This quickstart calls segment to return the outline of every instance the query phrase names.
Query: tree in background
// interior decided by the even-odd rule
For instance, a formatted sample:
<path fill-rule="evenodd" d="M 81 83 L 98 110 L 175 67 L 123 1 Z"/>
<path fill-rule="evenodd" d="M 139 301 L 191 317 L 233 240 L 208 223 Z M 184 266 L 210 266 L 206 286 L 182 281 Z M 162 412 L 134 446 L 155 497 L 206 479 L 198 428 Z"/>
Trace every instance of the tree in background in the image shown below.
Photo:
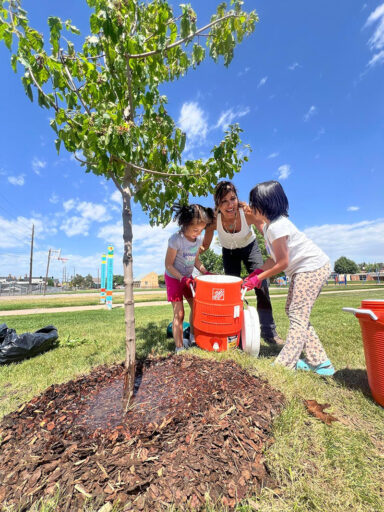
<path fill-rule="evenodd" d="M 114 275 L 113 278 L 113 285 L 114 289 L 115 287 L 124 285 L 124 276 L 120 275 Z"/>
<path fill-rule="evenodd" d="M 90 289 L 94 288 L 94 281 L 92 276 L 90 275 L 92 274 L 89 274 L 85 276 L 84 280 L 84 284 L 85 288 Z"/>
<path fill-rule="evenodd" d="M 255 226 L 252 226 L 254 231 L 256 235 L 257 242 L 263 258 L 264 263 L 269 257 L 268 253 L 266 248 L 265 241 L 264 237 L 260 232 Z"/>
<path fill-rule="evenodd" d="M 335 261 L 334 267 L 334 271 L 338 273 L 339 274 L 354 274 L 358 272 L 359 270 L 357 264 L 353 261 L 349 259 L 344 256 L 341 257 Z"/>
<path fill-rule="evenodd" d="M 84 288 L 84 277 L 79 274 L 76 274 L 72 279 L 70 282 L 70 286 L 74 288 Z"/>
<path fill-rule="evenodd" d="M 207 249 L 206 251 L 202 253 L 199 257 L 201 261 L 207 270 L 212 273 L 217 274 L 224 274 L 223 261 L 222 256 L 217 254 L 211 249 Z"/>
<path fill-rule="evenodd" d="M 165 286 L 165 279 L 164 274 L 162 274 L 158 276 L 158 280 L 159 286 Z"/>
<path fill-rule="evenodd" d="M 59 152 L 62 144 L 84 166 L 86 171 L 112 179 L 123 198 L 123 222 L 126 342 L 127 389 L 133 392 L 135 361 L 135 333 L 132 256 L 132 219 L 131 200 L 137 201 L 149 216 L 152 224 L 167 224 L 171 218 L 171 206 L 177 200 L 186 204 L 189 195 L 200 196 L 212 193 L 217 181 L 239 172 L 246 156 L 238 150 L 241 129 L 236 125 L 230 126 L 223 140 L 213 147 L 207 160 L 182 160 L 186 137 L 166 111 L 167 97 L 159 93 L 159 85 L 183 77 L 190 68 L 195 68 L 209 55 L 216 63 L 221 57 L 227 67 L 232 61 L 235 46 L 254 30 L 258 18 L 255 11 L 248 13 L 242 10 L 243 0 L 231 0 L 229 9 L 225 2 L 221 2 L 207 25 L 198 28 L 196 13 L 189 4 L 181 4 L 179 13 L 175 14 L 167 0 L 85 0 L 92 11 L 90 18 L 90 34 L 82 42 L 76 39 L 80 32 L 72 23 L 53 16 L 48 18 L 50 37 L 48 49 L 41 34 L 30 25 L 21 0 L 0 0 L 0 38 L 11 51 L 11 65 L 15 71 L 21 65 L 23 86 L 30 100 L 37 96 L 39 106 L 51 110 L 54 116 L 50 123 L 57 136 L 56 147 Z"/>
<path fill-rule="evenodd" d="M 384 263 L 382 262 L 372 263 L 368 263 L 362 262 L 364 263 L 359 263 L 358 266 L 361 272 L 375 272 L 379 271 L 384 268 Z"/>

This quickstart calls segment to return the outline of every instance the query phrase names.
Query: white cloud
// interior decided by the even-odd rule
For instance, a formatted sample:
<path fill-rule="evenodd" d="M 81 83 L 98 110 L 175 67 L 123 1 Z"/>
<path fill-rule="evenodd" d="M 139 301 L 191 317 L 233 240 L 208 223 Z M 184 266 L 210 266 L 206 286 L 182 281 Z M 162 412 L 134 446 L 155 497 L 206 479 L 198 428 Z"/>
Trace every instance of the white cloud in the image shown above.
<path fill-rule="evenodd" d="M 372 67 L 378 64 L 384 63 L 384 50 L 379 51 L 381 52 L 375 54 L 370 60 L 368 63 L 368 67 Z"/>
<path fill-rule="evenodd" d="M 53 204 L 57 204 L 59 201 L 59 196 L 57 194 L 53 193 L 52 192 L 50 199 L 49 197 L 49 202 Z"/>
<path fill-rule="evenodd" d="M 271 159 L 275 158 L 279 156 L 279 153 L 277 152 L 272 152 L 274 153 L 269 154 L 267 158 L 267 159 Z"/>
<path fill-rule="evenodd" d="M 92 220 L 98 222 L 102 222 L 106 221 L 111 218 L 107 215 L 105 206 L 89 202 L 81 202 L 77 205 L 76 209 L 82 216 L 84 218 Z"/>
<path fill-rule="evenodd" d="M 279 174 L 278 175 L 278 179 L 281 180 L 287 179 L 288 177 L 291 173 L 291 166 L 288 164 L 283 164 L 285 165 L 281 165 L 278 169 Z"/>
<path fill-rule="evenodd" d="M 321 128 L 318 132 L 316 136 L 314 137 L 313 141 L 316 141 L 320 139 L 325 133 L 325 129 L 323 128 Z"/>
<path fill-rule="evenodd" d="M 20 175 L 18 176 L 9 176 L 8 178 L 8 182 L 16 186 L 23 186 L 25 182 L 24 177 L 24 175 Z"/>
<path fill-rule="evenodd" d="M 81 234 L 85 236 L 89 236 L 89 230 L 92 222 L 107 222 L 111 217 L 107 213 L 107 208 L 103 205 L 85 201 L 81 202 L 76 199 L 71 199 L 64 202 L 63 206 L 66 213 L 70 211 L 76 212 L 78 214 L 65 218 L 59 228 L 69 237 Z"/>
<path fill-rule="evenodd" d="M 176 224 L 172 222 L 165 227 L 157 226 L 152 227 L 148 224 L 133 224 L 133 256 L 134 274 L 136 277 L 154 270 L 159 273 L 164 273 L 164 261 L 167 248 L 167 244 L 169 237 L 179 228 Z M 103 239 L 105 243 L 111 243 L 121 255 L 123 251 L 123 231 L 122 222 L 101 227 L 96 237 Z"/>
<path fill-rule="evenodd" d="M 60 227 L 61 230 L 64 231 L 67 236 L 70 237 L 77 235 L 89 236 L 90 221 L 88 219 L 77 216 L 73 216 L 64 220 Z"/>
<path fill-rule="evenodd" d="M 250 108 L 249 107 L 245 107 L 244 109 L 233 110 L 233 108 L 231 108 L 223 112 L 222 112 L 216 125 L 215 128 L 219 128 L 220 127 L 224 130 L 226 130 L 230 124 L 231 124 L 238 118 L 240 118 L 246 115 L 250 112 Z"/>
<path fill-rule="evenodd" d="M 294 71 L 296 68 L 301 67 L 299 63 L 297 62 L 293 62 L 292 64 L 288 66 L 288 69 L 292 71 Z"/>
<path fill-rule="evenodd" d="M 47 163 L 47 162 L 44 161 L 39 159 L 36 157 L 34 157 L 31 164 L 32 166 L 32 168 L 35 174 L 40 175 L 40 173 L 41 169 L 45 168 Z"/>
<path fill-rule="evenodd" d="M 374 32 L 368 41 L 368 45 L 370 49 L 374 54 L 370 60 L 367 66 L 372 67 L 378 64 L 384 63 L 384 3 L 382 3 L 370 14 L 363 28 L 369 27 L 376 24 Z"/>
<path fill-rule="evenodd" d="M 251 69 L 250 67 L 244 67 L 246 68 L 242 71 L 238 72 L 237 76 L 240 77 L 248 73 Z"/>
<path fill-rule="evenodd" d="M 317 107 L 313 105 L 309 108 L 309 109 L 304 116 L 304 121 L 306 122 L 314 116 L 317 112 Z"/>
<path fill-rule="evenodd" d="M 35 226 L 34 231 L 35 241 L 43 239 L 46 234 L 53 235 L 56 233 L 55 221 L 51 219 L 34 217 L 30 218 L 20 216 L 13 220 L 14 219 L 9 220 L 3 217 L 0 217 L 0 248 L 5 249 L 10 249 L 21 248 L 25 246 L 30 246 L 32 225 Z"/>
<path fill-rule="evenodd" d="M 115 190 L 111 195 L 110 198 L 112 201 L 121 204 L 122 202 L 122 196 L 119 190 Z"/>
<path fill-rule="evenodd" d="M 320 246 L 333 261 L 344 255 L 358 263 L 364 261 L 369 262 L 382 261 L 384 252 L 384 218 L 380 218 L 372 221 L 364 221 L 352 224 L 339 224 L 316 226 L 305 229 L 304 231 L 316 244 Z"/>
<path fill-rule="evenodd" d="M 64 209 L 66 212 L 69 211 L 75 207 L 76 201 L 73 199 L 72 199 L 65 201 L 63 204 Z"/>
<path fill-rule="evenodd" d="M 177 125 L 186 133 L 188 145 L 190 148 L 197 145 L 201 145 L 205 141 L 208 130 L 208 126 L 205 113 L 200 107 L 197 102 L 187 102 L 182 105 Z"/>
<path fill-rule="evenodd" d="M 357 211 L 361 208 L 358 206 L 349 206 L 347 209 L 347 211 Z"/>
<path fill-rule="evenodd" d="M 262 78 L 261 79 L 259 82 L 258 86 L 257 86 L 258 88 L 264 86 L 268 79 L 268 76 L 266 76 Z"/>

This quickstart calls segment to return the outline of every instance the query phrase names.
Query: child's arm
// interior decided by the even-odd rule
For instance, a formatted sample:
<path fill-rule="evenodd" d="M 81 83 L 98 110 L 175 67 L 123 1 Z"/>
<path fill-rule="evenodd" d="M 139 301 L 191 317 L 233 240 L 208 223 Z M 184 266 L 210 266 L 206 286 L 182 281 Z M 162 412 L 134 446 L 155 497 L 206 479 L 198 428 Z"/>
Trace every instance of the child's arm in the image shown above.
<path fill-rule="evenodd" d="M 283 236 L 285 237 L 278 238 L 272 242 L 272 246 L 273 252 L 276 258 L 275 262 L 271 257 L 265 262 L 261 268 L 264 271 L 258 275 L 259 280 L 261 281 L 268 278 L 280 273 L 285 270 L 288 266 L 289 262 L 289 258 L 287 240 L 287 236 Z"/>
<path fill-rule="evenodd" d="M 179 280 L 181 280 L 183 276 L 173 265 L 176 257 L 177 251 L 177 250 L 170 247 L 168 247 L 165 259 L 165 267 L 168 272 L 175 278 Z"/>

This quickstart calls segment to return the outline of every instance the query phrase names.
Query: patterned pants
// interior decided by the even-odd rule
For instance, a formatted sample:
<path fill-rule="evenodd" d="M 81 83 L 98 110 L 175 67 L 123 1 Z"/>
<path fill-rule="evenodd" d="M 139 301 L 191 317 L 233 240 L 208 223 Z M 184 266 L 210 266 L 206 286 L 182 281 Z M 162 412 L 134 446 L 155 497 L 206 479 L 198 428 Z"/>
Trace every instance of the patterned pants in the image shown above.
<path fill-rule="evenodd" d="M 291 280 L 285 309 L 290 321 L 289 329 L 285 345 L 276 359 L 276 363 L 280 364 L 291 369 L 295 368 L 296 363 L 304 350 L 306 361 L 311 365 L 315 366 L 327 360 L 327 355 L 313 327 L 309 321 L 310 316 L 314 303 L 317 298 L 331 271 L 330 264 L 329 263 L 314 271 L 294 274 Z"/>

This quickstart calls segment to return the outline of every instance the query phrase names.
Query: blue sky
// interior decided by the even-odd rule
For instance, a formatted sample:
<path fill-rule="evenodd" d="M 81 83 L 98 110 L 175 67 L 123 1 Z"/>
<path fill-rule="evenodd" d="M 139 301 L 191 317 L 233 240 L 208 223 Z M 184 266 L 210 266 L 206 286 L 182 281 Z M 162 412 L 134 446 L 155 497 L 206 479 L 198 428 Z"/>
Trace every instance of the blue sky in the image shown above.
<path fill-rule="evenodd" d="M 280 179 L 290 200 L 290 217 L 297 226 L 304 231 L 334 260 L 343 255 L 357 261 L 384 261 L 384 3 L 380 1 L 364 1 L 347 0 L 312 2 L 276 0 L 246 0 L 244 8 L 257 10 L 260 20 L 254 33 L 235 50 L 235 58 L 228 69 L 209 60 L 180 80 L 162 88 L 169 100 L 168 111 L 188 134 L 186 157 L 204 157 L 221 138 L 228 123 L 239 122 L 244 131 L 242 140 L 253 148 L 249 161 L 234 180 L 242 200 L 247 200 L 250 189 L 261 180 Z M 19 78 L 11 69 L 9 51 L 2 45 L 0 49 L 0 109 L 2 122 L 0 128 L 0 276 L 28 274 L 31 227 L 35 223 L 34 276 L 44 275 L 49 248 L 61 250 L 66 262 L 53 260 L 50 273 L 61 278 L 64 264 L 68 275 L 76 273 L 97 275 L 101 254 L 111 242 L 116 247 L 115 273 L 122 273 L 122 235 L 120 198 L 112 182 L 85 173 L 64 149 L 58 157 L 54 145 L 55 134 L 49 126 L 50 113 L 27 99 Z M 162 273 L 167 241 L 175 226 L 151 228 L 145 215 L 137 205 L 133 211 L 134 233 L 134 276 L 138 277 L 152 270 Z M 23 0 L 32 25 L 46 34 L 46 20 L 51 14 L 70 19 L 87 36 L 89 12 L 85 0 Z M 192 0 L 200 26 L 206 23 L 216 1 Z M 211 205 L 211 198 L 201 198 L 201 204 Z"/>

